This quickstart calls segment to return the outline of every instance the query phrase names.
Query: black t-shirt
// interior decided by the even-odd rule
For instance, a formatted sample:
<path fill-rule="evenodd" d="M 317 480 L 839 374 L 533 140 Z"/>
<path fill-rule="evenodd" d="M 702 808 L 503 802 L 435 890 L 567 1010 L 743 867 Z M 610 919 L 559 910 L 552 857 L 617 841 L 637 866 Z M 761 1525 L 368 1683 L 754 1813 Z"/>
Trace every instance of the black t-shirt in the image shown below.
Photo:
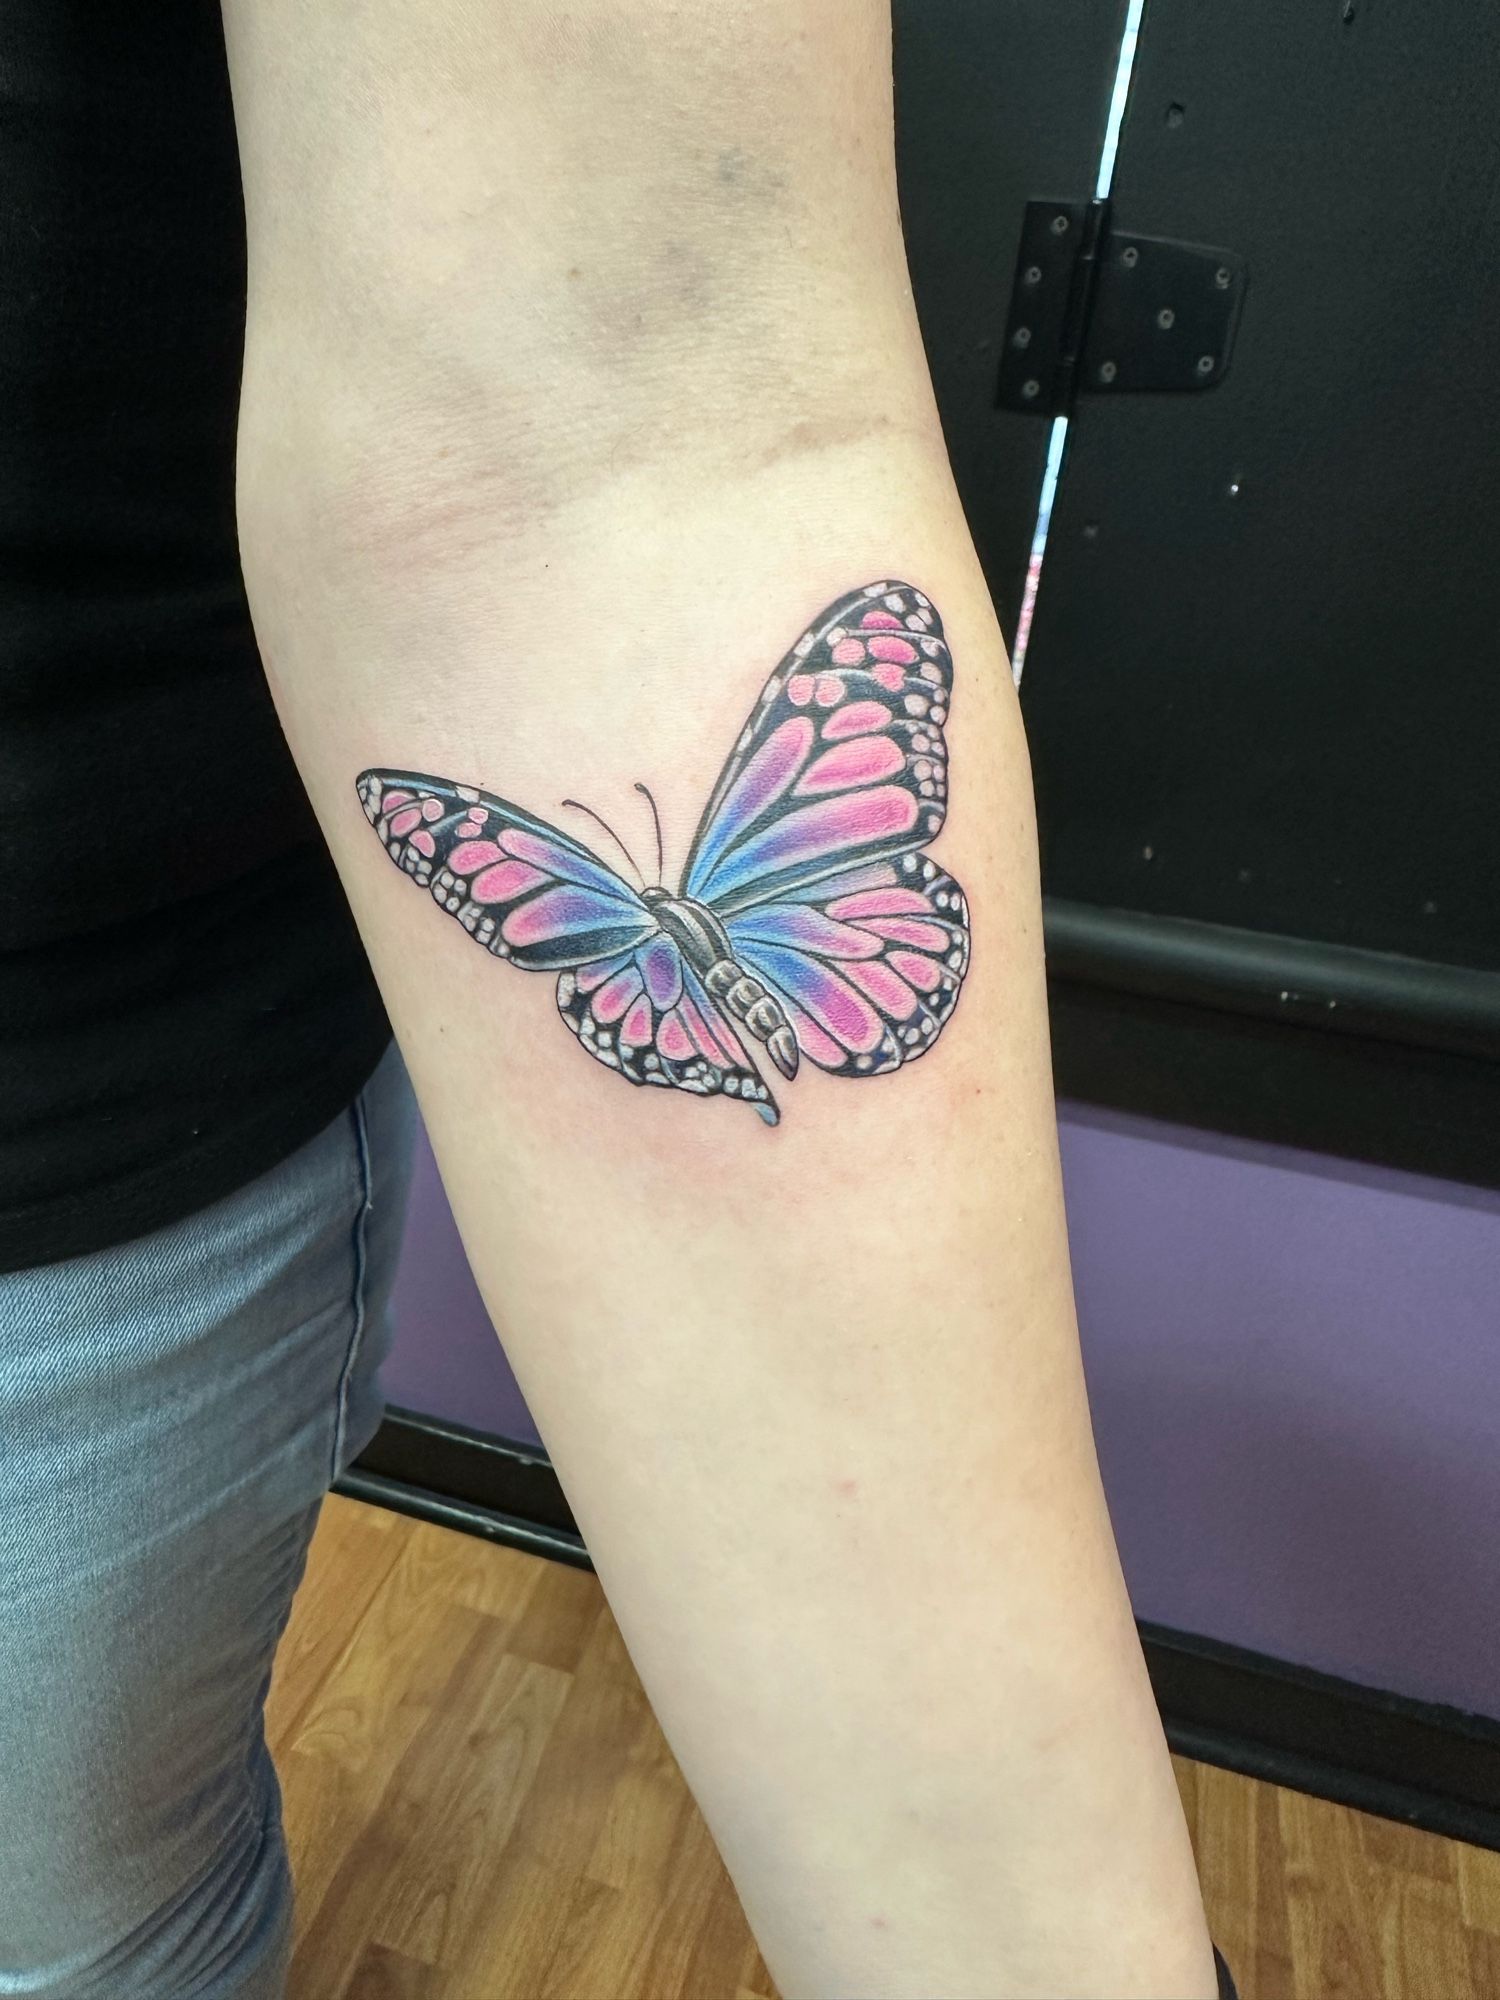
<path fill-rule="evenodd" d="M 244 321 L 243 213 L 221 26 L 216 0 L 8 0 L 0 43 L 0 1270 L 45 1262 L 143 1233 L 241 1187 L 317 1132 L 360 1089 L 390 1034 L 342 892 L 281 735 L 260 668 L 239 570 L 233 507 L 234 434 Z"/>

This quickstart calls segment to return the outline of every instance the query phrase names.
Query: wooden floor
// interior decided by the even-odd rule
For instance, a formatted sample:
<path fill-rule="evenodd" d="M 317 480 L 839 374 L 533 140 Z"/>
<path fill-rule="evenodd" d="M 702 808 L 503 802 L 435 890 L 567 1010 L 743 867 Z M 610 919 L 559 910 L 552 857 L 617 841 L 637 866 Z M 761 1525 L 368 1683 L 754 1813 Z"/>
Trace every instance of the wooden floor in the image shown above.
<path fill-rule="evenodd" d="M 659 1733 L 593 1576 L 346 1500 L 328 1502 L 272 1687 L 268 1730 L 282 1776 L 300 1912 L 290 2000 L 756 2000 L 775 1994 L 723 1869 Z M 1213 1928 L 1248 2000 L 1485 2000 L 1500 1995 L 1500 1857 L 1199 1765 L 1177 1764 Z"/>

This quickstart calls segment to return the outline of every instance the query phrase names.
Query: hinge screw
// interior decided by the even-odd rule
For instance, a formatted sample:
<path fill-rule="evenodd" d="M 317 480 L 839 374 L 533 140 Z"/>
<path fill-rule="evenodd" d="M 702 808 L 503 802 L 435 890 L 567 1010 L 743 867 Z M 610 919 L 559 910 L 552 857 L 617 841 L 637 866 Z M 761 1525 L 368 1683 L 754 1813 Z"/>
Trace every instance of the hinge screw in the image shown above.
<path fill-rule="evenodd" d="M 1040 266 L 1034 264 L 1026 268 L 1023 275 L 1024 281 L 1028 286 L 1034 286 L 1040 283 L 1043 274 Z"/>
<path fill-rule="evenodd" d="M 1215 356 L 1206 354 L 1199 357 L 1195 367 L 1200 375 L 1209 375 L 1215 367 Z"/>
<path fill-rule="evenodd" d="M 1022 396 L 1029 400 L 1034 399 L 1040 394 L 1040 382 L 1035 379 L 1029 379 L 1022 384 Z"/>
<path fill-rule="evenodd" d="M 1164 330 L 1170 329 L 1175 321 L 1175 312 L 1169 307 L 1163 307 L 1157 315 L 1157 325 Z"/>
<path fill-rule="evenodd" d="M 1052 234 L 1060 235 L 1065 234 L 1069 227 L 1069 218 L 1066 214 L 1060 213 L 1054 216 L 1051 225 Z"/>
<path fill-rule="evenodd" d="M 1117 365 L 1112 360 L 1103 362 L 1099 369 L 1099 379 L 1103 382 L 1108 383 L 1115 380 L 1118 372 Z"/>
<path fill-rule="evenodd" d="M 1220 267 L 1215 273 L 1215 284 L 1220 289 L 1228 289 L 1232 280 L 1232 274 L 1228 267 Z"/>
<path fill-rule="evenodd" d="M 1131 245 L 1124 248 L 1121 254 L 1121 260 L 1124 265 L 1131 268 L 1135 267 L 1139 260 L 1139 250 L 1137 246 Z"/>
<path fill-rule="evenodd" d="M 1019 326 L 1012 336 L 1013 346 L 1023 349 L 1030 345 L 1031 331 L 1028 326 Z"/>

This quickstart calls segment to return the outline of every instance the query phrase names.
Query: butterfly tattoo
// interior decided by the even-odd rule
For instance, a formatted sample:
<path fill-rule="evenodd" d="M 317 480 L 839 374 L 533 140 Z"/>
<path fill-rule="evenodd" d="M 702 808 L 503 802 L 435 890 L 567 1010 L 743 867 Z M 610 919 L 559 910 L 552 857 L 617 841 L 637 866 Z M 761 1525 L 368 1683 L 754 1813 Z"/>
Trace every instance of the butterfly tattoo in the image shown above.
<path fill-rule="evenodd" d="M 658 883 L 649 886 L 616 833 L 591 808 L 566 801 L 602 826 L 641 881 L 637 888 L 588 846 L 521 807 L 476 787 L 407 771 L 367 770 L 356 780 L 362 807 L 392 860 L 493 955 L 525 970 L 556 971 L 558 1011 L 590 1056 L 631 1083 L 741 1099 L 774 1126 L 781 1115 L 755 1055 L 792 1080 L 802 1058 L 841 1078 L 887 1075 L 931 1050 L 955 1008 L 970 956 L 969 912 L 962 888 L 924 850 L 945 822 L 952 662 L 939 617 L 926 595 L 902 582 L 873 582 L 827 608 L 773 671 L 704 808 L 676 891 L 663 885 L 661 818 L 645 785 L 656 833 Z"/>

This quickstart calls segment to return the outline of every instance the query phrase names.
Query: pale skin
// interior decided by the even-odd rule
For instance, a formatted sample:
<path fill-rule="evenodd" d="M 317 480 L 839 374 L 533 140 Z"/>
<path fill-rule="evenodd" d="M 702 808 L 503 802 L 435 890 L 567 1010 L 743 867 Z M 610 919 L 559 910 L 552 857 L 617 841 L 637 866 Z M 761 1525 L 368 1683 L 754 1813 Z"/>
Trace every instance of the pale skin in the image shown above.
<path fill-rule="evenodd" d="M 468 0 L 227 0 L 226 14 L 247 192 L 252 272 L 239 483 L 245 574 L 276 700 L 380 977 L 480 1285 L 569 1494 L 634 1659 L 787 1998 L 1211 2000 L 1216 1984 L 1186 1831 L 1124 1591 L 1094 1458 L 1073 1313 L 1051 1102 L 1030 776 L 1002 641 L 953 491 L 907 285 L 893 180 L 887 15 L 873 0 L 479 6 Z M 639 778 L 661 806 L 668 882 L 754 697 L 796 632 L 840 592 L 884 573 L 907 578 L 940 606 L 955 664 L 951 809 L 934 851 L 968 890 L 975 946 L 960 1005 L 932 1053 L 891 1077 L 844 1081 L 803 1062 L 770 1131 L 741 1104 L 631 1087 L 587 1058 L 557 1016 L 551 978 L 494 961 L 388 865 L 352 789 L 364 767 L 403 767 L 479 784 L 588 839 L 558 801 L 582 798 L 655 859 Z"/>

